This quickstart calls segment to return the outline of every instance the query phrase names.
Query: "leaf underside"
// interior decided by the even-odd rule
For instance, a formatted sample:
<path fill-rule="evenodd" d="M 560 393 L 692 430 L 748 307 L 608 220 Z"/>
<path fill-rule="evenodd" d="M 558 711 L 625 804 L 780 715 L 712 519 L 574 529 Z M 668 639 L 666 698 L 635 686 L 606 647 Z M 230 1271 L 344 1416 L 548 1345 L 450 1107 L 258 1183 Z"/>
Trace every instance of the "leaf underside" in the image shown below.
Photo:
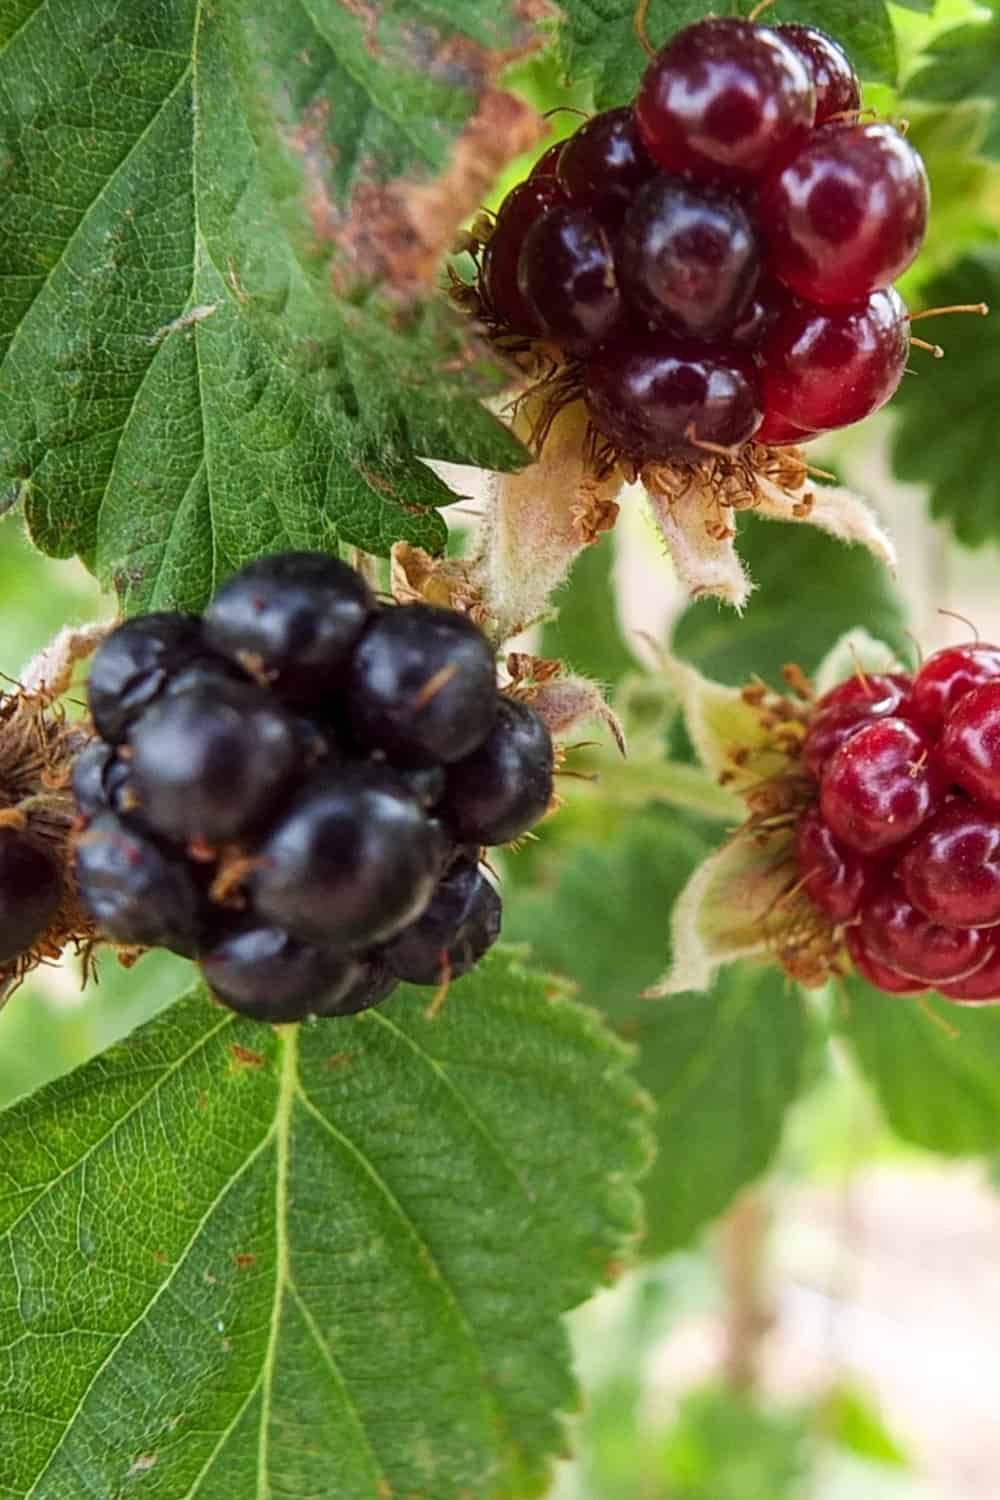
<path fill-rule="evenodd" d="M 24 1500 L 78 1500 L 82 1494 L 123 1497 L 141 1474 L 143 1495 L 168 1500 L 432 1497 L 436 1500 L 537 1494 L 563 1441 L 559 1414 L 576 1400 L 560 1315 L 610 1275 L 635 1226 L 634 1177 L 647 1159 L 641 1108 L 623 1068 L 626 1053 L 591 1017 L 502 952 L 453 989 L 438 1019 L 429 1022 L 418 990 L 356 1020 L 274 1030 L 240 1021 L 196 992 L 123 1044 L 9 1111 L 0 1143 L 0 1388 L 6 1392 L 0 1494 Z"/>

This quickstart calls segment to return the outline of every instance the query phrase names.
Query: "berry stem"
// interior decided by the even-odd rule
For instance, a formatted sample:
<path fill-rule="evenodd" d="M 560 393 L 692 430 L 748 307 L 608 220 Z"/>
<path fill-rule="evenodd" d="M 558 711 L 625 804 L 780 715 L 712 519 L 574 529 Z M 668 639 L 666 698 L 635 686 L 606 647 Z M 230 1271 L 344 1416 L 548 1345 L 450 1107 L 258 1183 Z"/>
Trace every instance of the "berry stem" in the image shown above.
<path fill-rule="evenodd" d="M 912 347 L 918 348 L 924 351 L 931 353 L 935 359 L 940 359 L 944 357 L 945 352 L 942 346 L 934 344 L 919 338 L 913 337 L 910 342 Z"/>
<path fill-rule="evenodd" d="M 908 317 L 911 324 L 928 318 L 945 315 L 960 314 L 971 314 L 981 316 L 988 316 L 990 311 L 989 306 L 985 301 L 973 304 L 956 304 L 926 309 L 913 313 L 909 313 Z"/>
<path fill-rule="evenodd" d="M 760 16 L 774 4 L 777 0 L 758 0 L 758 2 L 749 14 L 748 19 L 751 23 L 757 22 Z"/>
<path fill-rule="evenodd" d="M 650 42 L 647 29 L 647 20 L 649 5 L 649 0 L 638 0 L 634 14 L 634 29 L 638 40 L 646 55 L 651 58 L 656 57 L 656 50 Z"/>

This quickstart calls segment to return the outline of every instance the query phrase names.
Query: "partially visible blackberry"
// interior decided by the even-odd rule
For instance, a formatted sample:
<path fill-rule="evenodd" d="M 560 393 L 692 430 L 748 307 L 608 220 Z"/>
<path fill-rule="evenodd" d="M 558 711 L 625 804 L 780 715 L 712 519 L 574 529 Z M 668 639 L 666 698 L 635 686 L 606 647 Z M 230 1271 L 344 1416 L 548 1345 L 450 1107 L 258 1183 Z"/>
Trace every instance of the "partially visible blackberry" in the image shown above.
<path fill-rule="evenodd" d="M 53 859 L 21 832 L 11 827 L 0 827 L 0 962 L 6 963 L 30 949 L 51 923 L 59 907 L 62 896 L 62 879 Z"/>
<path fill-rule="evenodd" d="M 158 946 L 190 958 L 196 954 L 204 919 L 204 906 L 194 875 L 182 858 L 168 856 L 154 840 L 109 812 L 95 818 L 77 840 L 75 873 L 80 896 L 104 934 L 121 944 L 142 947 Z"/>
<path fill-rule="evenodd" d="M 206 653 L 200 622 L 195 616 L 179 613 L 159 612 L 124 621 L 104 640 L 93 657 L 88 678 L 88 699 L 91 715 L 98 733 L 107 743 L 118 744 L 124 740 L 130 726 L 159 695 L 169 680 Z"/>
<path fill-rule="evenodd" d="M 442 878 L 423 914 L 383 950 L 386 963 L 400 979 L 419 985 L 435 985 L 460 977 L 475 966 L 499 937 L 501 922 L 501 902 L 497 891 L 476 864 L 463 862 L 456 865 Z"/>

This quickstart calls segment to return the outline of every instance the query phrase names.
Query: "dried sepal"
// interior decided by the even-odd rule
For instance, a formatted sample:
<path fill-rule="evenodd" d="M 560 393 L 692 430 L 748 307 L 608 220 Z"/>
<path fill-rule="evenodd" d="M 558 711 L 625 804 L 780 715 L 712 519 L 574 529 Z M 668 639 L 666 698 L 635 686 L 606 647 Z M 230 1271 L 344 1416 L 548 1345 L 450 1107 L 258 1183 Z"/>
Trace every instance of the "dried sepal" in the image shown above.
<path fill-rule="evenodd" d="M 512 653 L 507 659 L 507 669 L 512 681 L 506 691 L 509 695 L 529 704 L 539 714 L 554 739 L 564 740 L 587 722 L 598 721 L 610 732 L 620 753 L 625 757 L 627 749 L 624 729 L 620 719 L 607 701 L 599 685 L 583 676 L 566 672 L 561 662 Z"/>

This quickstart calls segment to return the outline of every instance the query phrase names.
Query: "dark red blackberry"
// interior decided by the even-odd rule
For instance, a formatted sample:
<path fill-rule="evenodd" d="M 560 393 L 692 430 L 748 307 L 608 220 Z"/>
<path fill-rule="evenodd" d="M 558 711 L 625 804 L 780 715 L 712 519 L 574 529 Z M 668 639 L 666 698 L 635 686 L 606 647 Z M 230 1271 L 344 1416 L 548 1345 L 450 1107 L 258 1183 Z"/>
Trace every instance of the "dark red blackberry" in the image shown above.
<path fill-rule="evenodd" d="M 400 765 L 427 766 L 459 760 L 472 751 L 488 734 L 496 714 L 497 700 L 494 649 L 471 620 L 457 612 L 420 603 L 385 610 L 372 620 L 354 652 L 350 668 L 347 710 L 353 733 L 362 745 L 382 752 Z"/>
<path fill-rule="evenodd" d="M 938 733 L 952 709 L 967 692 L 990 681 L 1000 680 L 1000 647 L 986 643 L 977 642 L 943 649 L 935 653 L 924 662 L 914 679 L 911 696 L 914 712 L 930 731 Z"/>
<path fill-rule="evenodd" d="M 796 831 L 796 859 L 803 887 L 815 906 L 833 921 L 839 923 L 845 922 L 857 915 L 869 882 L 869 864 L 855 852 L 840 846 L 815 807 L 803 814 Z"/>
<path fill-rule="evenodd" d="M 461 863 L 452 867 L 439 883 L 427 908 L 417 921 L 398 935 L 383 951 L 384 960 L 401 980 L 418 985 L 436 985 L 462 976 L 474 967 L 499 937 L 501 922 L 501 900 L 493 886 L 475 863 Z"/>
<path fill-rule="evenodd" d="M 939 757 L 946 774 L 967 792 L 992 811 L 1000 810 L 1000 681 L 989 681 L 961 696 L 950 711 L 944 725 L 939 746 Z"/>
<path fill-rule="evenodd" d="M 760 186 L 760 223 L 767 237 L 769 269 L 799 295 L 815 303 L 836 307 L 863 302 L 874 290 L 887 287 L 912 264 L 925 235 L 929 202 L 928 182 L 920 156 L 889 124 L 859 125 L 828 125 L 817 131 L 792 159 Z"/>
<path fill-rule="evenodd" d="M 339 559 L 312 552 L 293 552 L 260 559 L 230 578 L 217 593 L 204 616 L 204 633 L 209 646 L 265 681 L 283 701 L 301 708 L 322 704 L 341 682 L 350 653 L 376 603 L 361 575 Z"/>
<path fill-rule="evenodd" d="M 1000 819 L 963 798 L 957 798 L 945 806 L 923 830 L 903 856 L 898 867 L 904 891 L 911 902 L 931 920 L 954 927 L 989 927 L 1000 923 Z"/>
<path fill-rule="evenodd" d="M 940 993 L 955 1003 L 969 1005 L 983 1005 L 1000 1003 L 1000 944 L 994 942 L 988 960 L 971 975 L 958 982 L 939 985 Z"/>
<path fill-rule="evenodd" d="M 2 827 L 0 831 L 0 962 L 6 963 L 28 951 L 45 932 L 56 916 L 62 897 L 62 880 L 54 861 L 24 833 L 11 827 Z"/>
<path fill-rule="evenodd" d="M 932 921 L 909 902 L 897 882 L 891 881 L 866 902 L 861 913 L 860 934 L 862 945 L 877 962 L 925 984 L 934 985 L 962 980 L 983 966 L 992 952 L 991 941 L 981 929 L 947 927 Z"/>
<path fill-rule="evenodd" d="M 124 740 L 129 726 L 158 696 L 171 676 L 206 653 L 200 622 L 196 617 L 178 613 L 161 612 L 136 617 L 121 624 L 108 636 L 95 653 L 90 666 L 88 685 L 88 700 L 91 714 L 99 735 L 112 745 Z"/>
<path fill-rule="evenodd" d="M 545 176 L 528 180 L 513 189 L 501 205 L 492 234 L 483 254 L 481 282 L 493 316 L 506 330 L 532 337 L 539 337 L 543 331 L 533 310 L 521 295 L 518 282 L 518 264 L 524 241 L 529 229 L 546 213 L 566 201 L 555 179 Z"/>
<path fill-rule="evenodd" d="M 493 730 L 475 752 L 449 769 L 446 790 L 439 812 L 457 841 L 477 845 L 496 845 L 507 843 L 529 831 L 545 815 L 553 796 L 554 757 L 551 737 L 543 721 L 531 708 L 513 700 L 501 698 Z"/>
<path fill-rule="evenodd" d="M 197 950 L 202 922 L 202 902 L 193 876 L 184 860 L 170 858 L 147 836 L 107 812 L 95 818 L 76 843 L 76 876 L 81 899 L 104 934 L 119 943 L 141 947 L 162 947 L 191 958 Z"/>
<path fill-rule="evenodd" d="M 892 716 L 908 718 L 909 679 L 901 674 L 885 674 L 859 673 L 843 682 L 819 700 L 813 711 L 802 749 L 803 763 L 811 775 L 818 781 L 835 751 L 860 728 L 869 723 Z"/>
<path fill-rule="evenodd" d="M 158 832 L 176 841 L 202 840 L 211 845 L 240 838 L 265 821 L 289 789 L 301 765 L 301 750 L 294 724 L 269 693 L 251 683 L 221 682 L 165 696 L 143 715 L 130 733 L 131 779 L 144 819 Z"/>
<path fill-rule="evenodd" d="M 804 63 L 777 32 L 748 21 L 733 19 L 709 19 L 684 28 L 652 59 L 643 78 L 635 108 L 639 133 L 652 157 L 666 171 L 711 181 L 750 182 L 804 141 L 814 121 L 816 105 L 815 91 Z"/>
<path fill-rule="evenodd" d="M 313 774 L 256 852 L 249 887 L 259 913 L 300 940 L 355 951 L 386 940 L 420 916 L 430 899 L 439 873 L 441 852 L 439 839 L 418 803 L 395 778 L 380 769 L 359 764 Z"/>
<path fill-rule="evenodd" d="M 699 339 L 710 339 L 731 331 L 746 308 L 758 278 L 760 266 L 756 231 L 744 207 L 734 198 L 679 179 L 656 177 L 638 191 L 627 213 L 618 246 L 617 263 L 621 288 L 628 300 L 653 324 Z"/>
<path fill-rule="evenodd" d="M 905 371 L 910 345 L 910 331 L 906 307 L 892 288 L 873 292 L 866 301 L 853 307 L 824 309 L 796 302 L 783 309 L 759 346 L 764 423 L 778 417 L 805 431 L 823 431 L 851 425 L 882 407 L 896 391 Z"/>
<path fill-rule="evenodd" d="M 877 989 L 890 994 L 913 995 L 925 993 L 929 986 L 882 963 L 870 953 L 858 928 L 848 927 L 845 934 L 845 940 L 848 952 L 858 974 Z"/>
<path fill-rule="evenodd" d="M 614 229 L 620 224 L 636 192 L 657 170 L 640 138 L 631 106 L 602 111 L 583 124 L 565 144 L 558 160 L 557 177 L 564 191 L 573 204 L 587 207 L 609 228 Z"/>
<path fill-rule="evenodd" d="M 687 343 L 668 333 L 652 333 L 607 346 L 589 359 L 584 371 L 584 392 L 588 413 L 595 427 L 625 456 L 637 462 L 667 462 L 677 459 L 704 459 L 707 445 L 735 448 L 751 439 L 761 419 L 755 363 L 749 353 Z"/>
<path fill-rule="evenodd" d="M 859 854 L 874 854 L 894 848 L 908 839 L 937 812 L 944 799 L 945 783 L 926 740 L 910 725 L 900 718 L 890 717 L 863 726 L 840 745 L 823 771 L 820 786 L 820 807 L 824 821 L 839 841 Z"/>
<path fill-rule="evenodd" d="M 538 220 L 527 233 L 519 260 L 519 290 L 546 334 L 572 352 L 583 352 L 603 342 L 623 320 L 623 302 L 616 280 L 614 257 L 606 234 L 596 218 L 584 208 L 569 206 L 555 208 Z"/>
<path fill-rule="evenodd" d="M 832 118 L 857 112 L 861 104 L 861 85 L 847 55 L 837 42 L 820 30 L 803 24 L 787 23 L 776 25 L 774 29 L 783 42 L 795 52 L 803 63 L 812 81 L 816 96 L 815 126 L 820 126 Z"/>

